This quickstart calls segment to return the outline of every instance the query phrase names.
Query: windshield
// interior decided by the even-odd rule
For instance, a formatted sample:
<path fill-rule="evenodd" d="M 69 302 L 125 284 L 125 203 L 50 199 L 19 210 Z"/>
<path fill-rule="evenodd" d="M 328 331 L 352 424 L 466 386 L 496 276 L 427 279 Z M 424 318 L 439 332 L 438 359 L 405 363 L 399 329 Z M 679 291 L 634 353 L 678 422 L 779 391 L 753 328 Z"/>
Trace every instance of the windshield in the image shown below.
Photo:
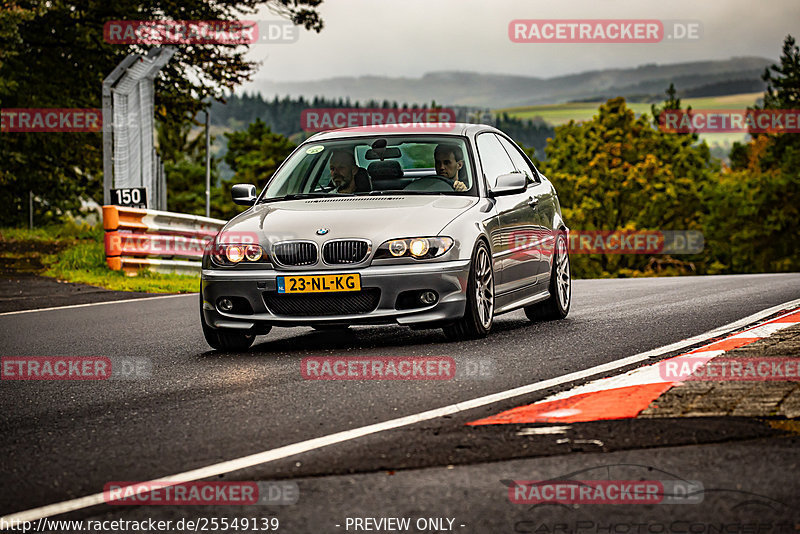
<path fill-rule="evenodd" d="M 261 199 L 262 202 L 277 199 L 349 194 L 354 195 L 382 194 L 388 192 L 399 192 L 415 194 L 447 194 L 477 196 L 477 191 L 466 142 L 462 138 L 452 137 L 377 137 L 307 143 L 297 150 L 269 183 Z"/>

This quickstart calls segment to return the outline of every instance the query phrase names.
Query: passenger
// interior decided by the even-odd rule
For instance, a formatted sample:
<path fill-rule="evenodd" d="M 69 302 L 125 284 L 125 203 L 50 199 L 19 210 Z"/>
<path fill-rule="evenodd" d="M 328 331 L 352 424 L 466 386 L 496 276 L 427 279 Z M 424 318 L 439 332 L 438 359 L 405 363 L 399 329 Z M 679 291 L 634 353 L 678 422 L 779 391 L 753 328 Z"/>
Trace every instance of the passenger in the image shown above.
<path fill-rule="evenodd" d="M 464 171 L 464 165 L 463 154 L 461 148 L 454 144 L 438 144 L 434 151 L 435 169 L 438 175 L 452 180 L 452 186 L 455 191 L 467 191 L 468 187 L 464 182 L 459 179 L 463 177 Z"/>
<path fill-rule="evenodd" d="M 345 193 L 368 192 L 372 190 L 369 176 L 366 169 L 357 166 L 355 158 L 352 152 L 343 148 L 338 150 L 334 150 L 330 160 L 330 170 L 332 183 L 336 186 L 335 193 Z"/>

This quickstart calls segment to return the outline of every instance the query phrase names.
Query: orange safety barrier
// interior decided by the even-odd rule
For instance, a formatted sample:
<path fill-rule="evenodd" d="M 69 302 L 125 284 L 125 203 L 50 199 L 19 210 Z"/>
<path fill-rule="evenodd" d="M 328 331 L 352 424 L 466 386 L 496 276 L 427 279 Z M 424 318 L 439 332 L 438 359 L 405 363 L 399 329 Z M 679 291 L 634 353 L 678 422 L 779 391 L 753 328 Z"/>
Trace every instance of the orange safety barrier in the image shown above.
<path fill-rule="evenodd" d="M 127 274 L 134 275 L 142 269 L 183 274 L 193 274 L 199 272 L 201 266 L 199 261 L 206 246 L 226 223 L 222 220 L 184 214 L 109 205 L 103 207 L 103 224 L 105 231 L 104 238 L 107 264 L 111 270 L 124 270 Z"/>

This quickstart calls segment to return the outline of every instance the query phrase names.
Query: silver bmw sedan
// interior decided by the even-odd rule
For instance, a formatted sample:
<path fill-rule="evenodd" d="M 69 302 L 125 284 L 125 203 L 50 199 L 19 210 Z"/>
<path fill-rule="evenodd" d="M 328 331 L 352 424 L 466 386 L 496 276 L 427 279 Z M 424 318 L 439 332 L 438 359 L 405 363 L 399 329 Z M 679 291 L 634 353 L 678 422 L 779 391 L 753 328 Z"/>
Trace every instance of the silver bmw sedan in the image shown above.
<path fill-rule="evenodd" d="M 350 128 L 316 134 L 303 143 L 282 163 L 259 195 L 253 185 L 239 184 L 232 187 L 233 202 L 251 207 L 228 222 L 208 247 L 204 255 L 200 298 L 202 330 L 209 345 L 218 350 L 244 350 L 274 326 L 309 326 L 319 329 L 337 329 L 359 324 L 398 324 L 418 328 L 442 328 L 449 339 L 458 340 L 487 336 L 496 315 L 522 308 L 531 320 L 566 318 L 571 302 L 571 282 L 566 227 L 554 187 L 505 133 L 486 125 L 450 123 L 448 127 L 401 125 Z"/>

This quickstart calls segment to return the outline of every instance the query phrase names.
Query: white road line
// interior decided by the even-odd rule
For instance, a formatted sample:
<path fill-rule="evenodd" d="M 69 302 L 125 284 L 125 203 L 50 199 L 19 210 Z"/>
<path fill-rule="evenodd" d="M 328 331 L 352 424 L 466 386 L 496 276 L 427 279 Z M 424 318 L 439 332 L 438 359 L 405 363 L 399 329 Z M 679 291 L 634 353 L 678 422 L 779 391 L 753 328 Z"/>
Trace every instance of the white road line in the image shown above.
<path fill-rule="evenodd" d="M 778 331 L 794 324 L 795 323 L 768 323 L 752 329 L 749 329 L 731 337 L 738 339 L 761 338 L 769 337 Z"/>
<path fill-rule="evenodd" d="M 82 304 L 70 305 L 55 307 L 35 309 L 8 312 L 0 313 L 0 316 L 14 315 L 39 312 L 58 310 L 77 308 L 102 305 L 137 302 L 178 297 L 197 295 L 197 293 L 186 293 L 182 294 L 174 294 L 150 297 L 136 298 Z"/>
<path fill-rule="evenodd" d="M 478 408 L 515 397 L 539 391 L 621 368 L 644 361 L 656 356 L 685 348 L 751 324 L 782 310 L 800 306 L 800 298 L 762 311 L 702 334 L 652 350 L 573 373 L 439 408 L 391 420 L 304 441 L 270 450 L 145 482 L 144 484 L 164 483 L 168 485 L 204 479 L 267 463 L 328 446 L 356 439 L 360 437 Z M 31 521 L 86 508 L 104 503 L 103 492 L 11 514 L 0 518 L 0 523 Z"/>

